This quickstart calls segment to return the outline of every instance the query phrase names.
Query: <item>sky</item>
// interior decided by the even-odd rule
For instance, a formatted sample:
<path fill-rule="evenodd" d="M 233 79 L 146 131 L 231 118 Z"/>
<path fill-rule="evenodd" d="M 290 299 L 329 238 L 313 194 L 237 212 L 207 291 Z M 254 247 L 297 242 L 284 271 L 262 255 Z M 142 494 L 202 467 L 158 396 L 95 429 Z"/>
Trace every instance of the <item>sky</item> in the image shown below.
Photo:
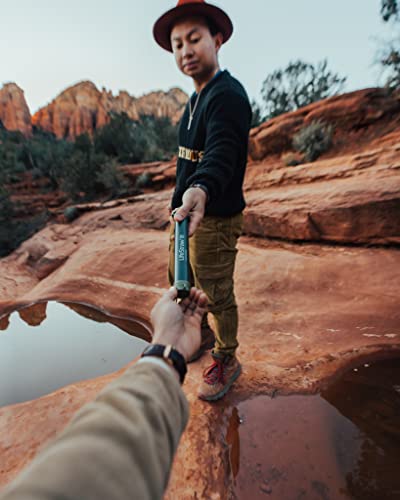
<path fill-rule="evenodd" d="M 25 91 L 25 96 L 32 113 L 52 100 L 64 89 L 82 80 L 92 80 L 100 90 L 103 86 L 115 94 L 124 89 L 137 97 L 154 90 L 166 91 L 177 86 L 189 93 L 193 91 L 192 81 L 178 72 L 172 55 L 160 48 L 152 38 L 152 25 L 162 13 L 176 5 L 176 0 L 30 0 L 3 1 L 1 3 L 0 30 L 1 62 L 0 67 L 0 84 L 15 82 Z M 329 68 L 348 78 L 345 91 L 379 85 L 379 69 L 373 65 L 379 40 L 391 31 L 379 18 L 380 0 L 219 0 L 211 2 L 225 10 L 231 18 L 234 25 L 234 36 L 220 51 L 220 66 L 227 69 L 244 84 L 250 97 L 259 100 L 262 83 L 268 74 L 276 69 L 285 67 L 291 60 L 301 59 L 313 64 L 327 57 Z"/>

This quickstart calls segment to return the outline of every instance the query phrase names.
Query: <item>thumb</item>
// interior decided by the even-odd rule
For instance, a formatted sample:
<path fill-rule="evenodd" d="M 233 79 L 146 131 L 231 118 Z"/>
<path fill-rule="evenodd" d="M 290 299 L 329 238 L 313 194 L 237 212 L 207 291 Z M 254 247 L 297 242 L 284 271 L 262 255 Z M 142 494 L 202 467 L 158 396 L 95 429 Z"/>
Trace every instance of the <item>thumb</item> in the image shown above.
<path fill-rule="evenodd" d="M 162 300 L 169 300 L 174 301 L 177 297 L 178 293 L 176 288 L 174 287 L 170 287 L 164 294 L 162 298 L 164 299 Z"/>
<path fill-rule="evenodd" d="M 183 221 L 189 214 L 192 207 L 191 206 L 188 202 L 183 202 L 183 205 L 177 209 L 174 215 L 174 219 L 179 222 Z"/>

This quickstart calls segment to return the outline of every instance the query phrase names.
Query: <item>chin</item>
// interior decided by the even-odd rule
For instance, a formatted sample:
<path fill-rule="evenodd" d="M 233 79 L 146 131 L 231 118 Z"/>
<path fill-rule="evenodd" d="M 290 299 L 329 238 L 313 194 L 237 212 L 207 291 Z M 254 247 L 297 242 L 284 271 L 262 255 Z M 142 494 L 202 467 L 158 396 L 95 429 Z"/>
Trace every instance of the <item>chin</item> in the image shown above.
<path fill-rule="evenodd" d="M 192 78 L 195 78 L 200 75 L 200 72 L 198 71 L 188 70 L 190 71 L 184 71 L 184 74 Z"/>

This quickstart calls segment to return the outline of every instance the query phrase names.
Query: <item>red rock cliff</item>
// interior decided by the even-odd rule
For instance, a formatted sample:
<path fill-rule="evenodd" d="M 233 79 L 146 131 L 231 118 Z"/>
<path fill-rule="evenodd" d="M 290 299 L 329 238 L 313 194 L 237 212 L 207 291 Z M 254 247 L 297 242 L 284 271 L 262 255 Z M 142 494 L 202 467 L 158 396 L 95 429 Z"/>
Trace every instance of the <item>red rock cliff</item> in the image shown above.
<path fill-rule="evenodd" d="M 6 83 L 0 90 L 0 119 L 6 129 L 11 130 L 18 130 L 25 134 L 30 134 L 32 129 L 30 112 L 25 99 L 23 90 L 19 86 L 14 83 Z"/>
<path fill-rule="evenodd" d="M 106 124 L 110 112 L 126 112 L 131 119 L 138 119 L 140 114 L 151 114 L 157 116 L 169 116 L 174 123 L 178 121 L 185 105 L 187 100 L 187 95 L 178 88 L 173 88 L 166 92 L 152 92 L 139 98 L 135 98 L 125 91 L 120 91 L 116 97 L 112 93 L 104 88 L 100 92 L 91 81 L 83 81 L 65 90 L 49 104 L 35 113 L 32 119 L 33 124 L 49 132 L 53 133 L 59 138 L 67 138 L 72 139 L 85 132 L 92 134 L 95 129 Z"/>

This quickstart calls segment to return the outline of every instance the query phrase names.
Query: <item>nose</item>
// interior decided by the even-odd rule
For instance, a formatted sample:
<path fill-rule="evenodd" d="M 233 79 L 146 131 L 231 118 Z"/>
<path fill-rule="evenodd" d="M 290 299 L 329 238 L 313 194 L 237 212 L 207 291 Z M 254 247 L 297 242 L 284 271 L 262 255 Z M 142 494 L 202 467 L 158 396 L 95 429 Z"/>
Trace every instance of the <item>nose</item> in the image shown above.
<path fill-rule="evenodd" d="M 186 43 L 184 43 L 182 49 L 182 57 L 185 59 L 190 59 L 193 55 L 193 50 L 190 44 Z"/>

